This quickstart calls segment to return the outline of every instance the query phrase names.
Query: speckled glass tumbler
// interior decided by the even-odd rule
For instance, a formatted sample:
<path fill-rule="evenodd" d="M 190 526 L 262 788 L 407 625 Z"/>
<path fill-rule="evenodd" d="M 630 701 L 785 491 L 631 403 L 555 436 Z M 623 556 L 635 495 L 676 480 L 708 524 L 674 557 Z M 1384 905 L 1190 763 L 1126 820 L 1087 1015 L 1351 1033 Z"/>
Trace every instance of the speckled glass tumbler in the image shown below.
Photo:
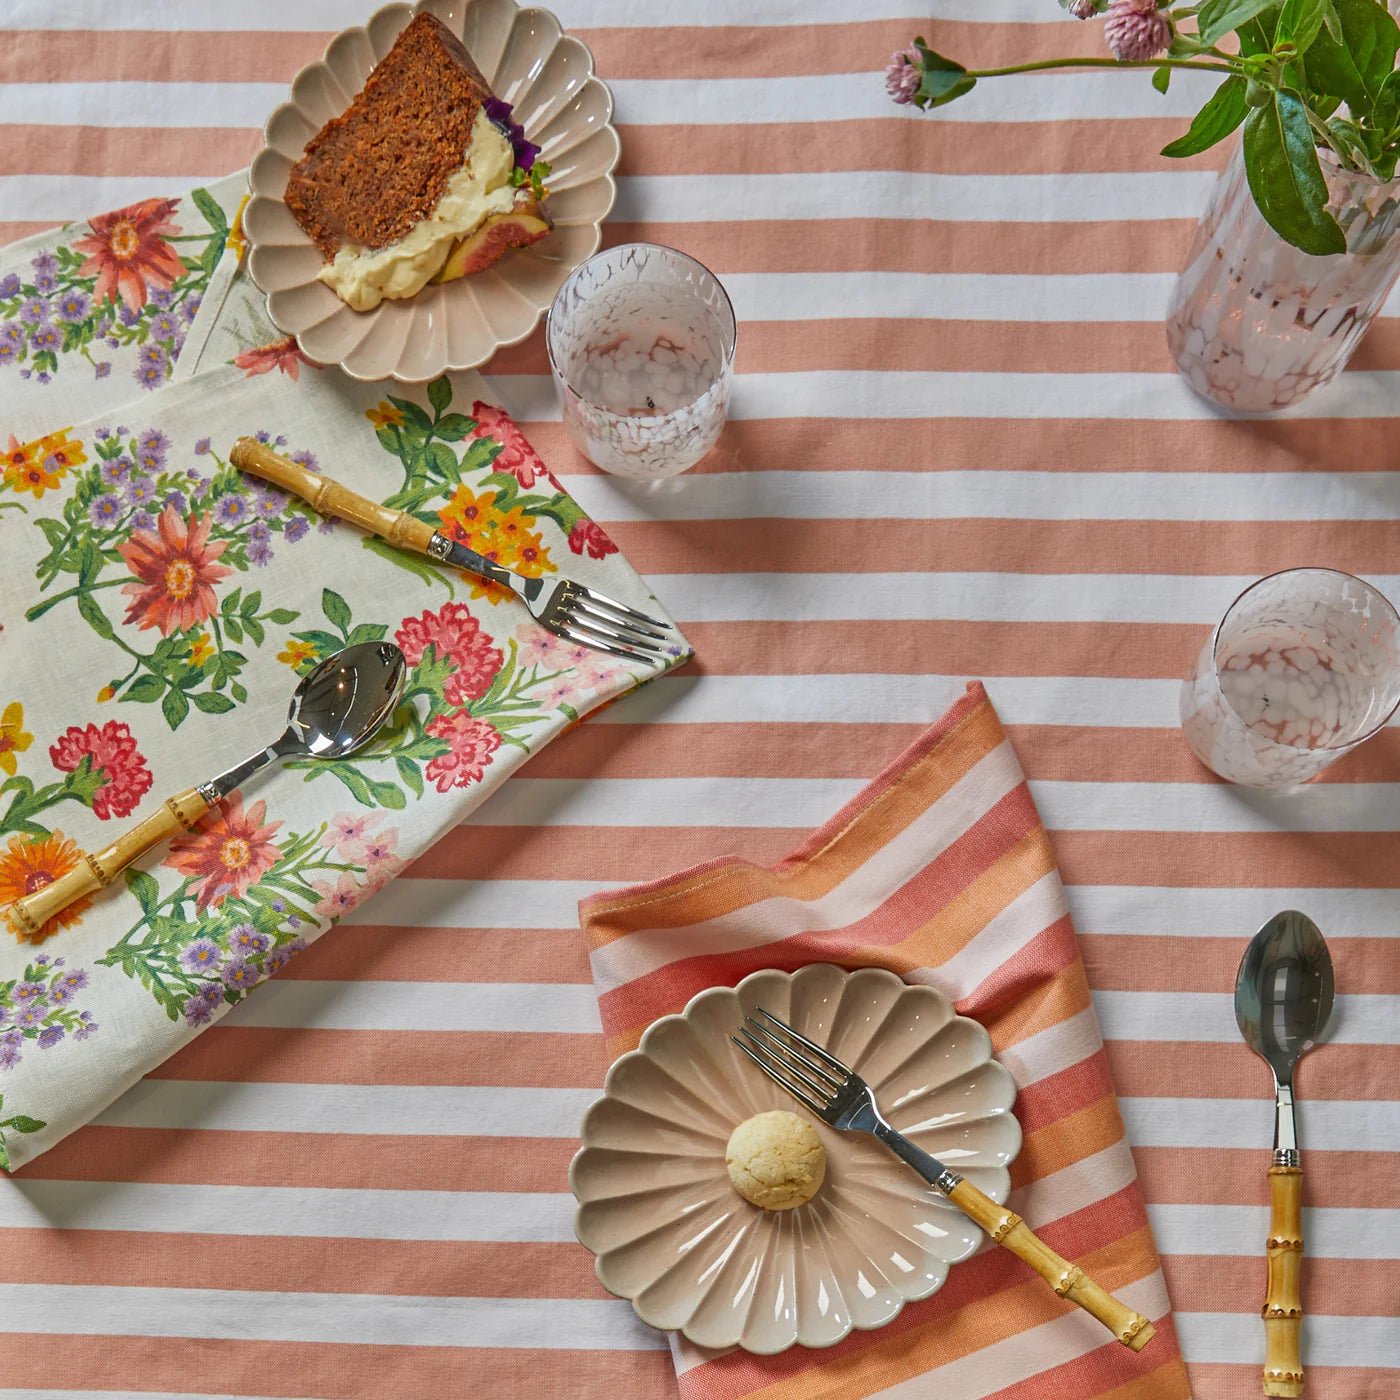
<path fill-rule="evenodd" d="M 737 331 L 732 304 L 720 283 L 703 265 L 677 250 L 640 242 L 602 251 L 573 271 L 556 296 L 549 314 L 546 337 L 551 369 L 567 430 L 580 451 L 600 468 L 619 475 L 644 479 L 668 478 L 698 463 L 715 444 L 726 420 Z"/>
<path fill-rule="evenodd" d="M 1198 758 L 1221 777 L 1246 786 L 1275 789 L 1295 787 L 1312 779 L 1336 759 L 1382 729 L 1400 707 L 1400 619 L 1393 605 L 1371 585 L 1349 574 L 1322 568 L 1301 568 L 1276 573 L 1254 583 L 1236 599 L 1203 649 L 1181 692 L 1180 711 L 1184 735 Z"/>

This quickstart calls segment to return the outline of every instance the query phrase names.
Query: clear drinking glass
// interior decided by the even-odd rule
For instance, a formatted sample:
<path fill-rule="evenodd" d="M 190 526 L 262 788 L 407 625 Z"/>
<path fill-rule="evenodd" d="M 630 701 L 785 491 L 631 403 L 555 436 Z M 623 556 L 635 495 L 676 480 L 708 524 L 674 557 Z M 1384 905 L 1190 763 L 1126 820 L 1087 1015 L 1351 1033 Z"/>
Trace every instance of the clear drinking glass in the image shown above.
<path fill-rule="evenodd" d="M 737 326 L 732 306 L 721 284 L 704 266 L 676 249 L 636 242 L 600 252 L 574 270 L 555 297 L 548 319 L 546 338 L 551 368 L 567 431 L 581 452 L 600 468 L 623 476 L 648 479 L 671 477 L 696 464 L 713 447 L 725 422 L 731 389 Z"/>
<path fill-rule="evenodd" d="M 1180 713 L 1184 735 L 1197 757 L 1221 777 L 1253 788 L 1290 788 L 1309 781 L 1340 756 L 1381 730 L 1400 707 L 1400 616 L 1383 594 L 1359 578 L 1327 568 L 1301 568 L 1275 573 L 1254 583 L 1235 600 L 1203 649 L 1181 692 Z"/>

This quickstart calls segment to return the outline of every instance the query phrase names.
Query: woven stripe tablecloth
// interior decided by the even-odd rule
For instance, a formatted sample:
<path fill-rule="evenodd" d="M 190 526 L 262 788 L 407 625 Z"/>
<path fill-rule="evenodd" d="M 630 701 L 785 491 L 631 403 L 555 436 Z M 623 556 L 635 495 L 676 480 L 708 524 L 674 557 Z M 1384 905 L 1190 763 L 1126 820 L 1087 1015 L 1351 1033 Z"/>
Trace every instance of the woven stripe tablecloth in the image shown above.
<path fill-rule="evenodd" d="M 372 904 L 292 966 L 276 997 L 257 998 L 0 1190 L 0 1396 L 580 1396 L 651 1400 L 675 1390 L 665 1343 L 601 1290 L 573 1236 L 564 1169 L 606 1063 L 576 906 L 580 896 L 729 852 L 774 861 L 851 797 L 979 675 L 1028 773 L 1064 877 L 1197 1396 L 1256 1395 L 1269 1109 L 1266 1070 L 1237 1042 L 1229 995 L 1243 940 L 1280 907 L 1308 910 L 1330 937 L 1341 991 L 1334 1043 L 1300 1073 L 1308 1180 L 1307 1359 L 1316 1400 L 1378 1400 L 1400 1388 L 1400 1218 L 1391 1155 L 1400 1147 L 1400 734 L 1393 730 L 1288 800 L 1225 788 L 1197 767 L 1175 730 L 1176 680 L 1241 584 L 1276 567 L 1319 562 L 1363 573 L 1400 599 L 1400 321 L 1384 317 L 1341 380 L 1283 421 L 1226 422 L 1188 394 L 1167 360 L 1160 317 L 1221 153 L 1170 166 L 1155 155 L 1204 96 L 1180 74 L 1160 97 L 1141 75 L 1083 74 L 991 82 L 946 112 L 926 117 L 888 105 L 878 69 L 914 33 L 981 66 L 1098 48 L 1102 35 L 1045 0 L 885 0 L 859 9 L 829 0 L 557 0 L 614 89 L 624 152 L 610 241 L 649 238 L 691 251 L 724 278 L 742 321 L 734 418 L 711 462 L 670 486 L 641 489 L 598 476 L 576 458 L 559 428 L 539 335 L 489 365 L 493 385 L 579 499 L 667 600 L 702 659 L 562 738 Z M 6 0 L 0 29 L 0 240 L 228 173 L 252 157 L 263 116 L 333 31 L 366 18 L 369 1 Z"/>

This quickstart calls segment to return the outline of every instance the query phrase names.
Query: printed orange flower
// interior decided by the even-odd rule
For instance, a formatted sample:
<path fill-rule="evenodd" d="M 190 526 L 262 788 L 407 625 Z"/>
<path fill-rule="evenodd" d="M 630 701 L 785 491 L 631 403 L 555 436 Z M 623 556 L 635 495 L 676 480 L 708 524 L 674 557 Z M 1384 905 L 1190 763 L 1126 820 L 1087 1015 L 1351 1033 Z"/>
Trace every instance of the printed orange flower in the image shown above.
<path fill-rule="evenodd" d="M 82 442 L 68 440 L 65 429 L 23 446 L 11 434 L 4 458 L 4 482 L 15 492 L 28 492 L 39 498 L 48 490 L 58 487 L 70 467 L 80 465 L 87 460 Z"/>
<path fill-rule="evenodd" d="M 13 837 L 0 855 L 0 909 L 6 906 L 49 885 L 75 868 L 82 857 L 75 844 L 56 829 L 48 838 L 32 839 L 19 835 Z M 92 901 L 91 896 L 84 896 L 47 921 L 31 939 L 11 916 L 7 921 L 12 932 L 21 941 L 40 942 L 57 932 L 76 923 Z"/>
<path fill-rule="evenodd" d="M 250 194 L 245 194 L 238 207 L 227 237 L 226 247 L 234 251 L 240 265 L 246 255 L 247 247 L 246 236 L 243 229 L 243 220 L 244 212 L 251 198 Z"/>
<path fill-rule="evenodd" d="M 74 247 L 89 256 L 78 270 L 79 277 L 98 275 L 92 294 L 95 304 L 119 297 L 132 312 L 139 312 L 149 298 L 149 286 L 167 288 L 186 271 L 179 255 L 166 238 L 180 233 L 180 227 L 170 221 L 177 203 L 169 199 L 150 199 L 89 220 L 91 234 L 75 242 Z"/>
<path fill-rule="evenodd" d="M 402 411 L 386 401 L 382 401 L 374 408 L 365 410 L 365 415 L 376 428 L 395 426 L 401 426 L 404 420 Z"/>
<path fill-rule="evenodd" d="M 139 530 L 117 548 L 138 581 L 124 585 L 123 592 L 131 598 L 124 622 L 136 622 L 142 629 L 158 627 L 163 636 L 203 623 L 213 614 L 216 604 L 214 586 L 234 570 L 215 562 L 227 547 L 227 541 L 208 543 L 212 517 L 192 516 L 187 524 L 171 505 L 166 507 L 157 521 L 157 531 Z"/>
<path fill-rule="evenodd" d="M 10 702 L 0 716 L 0 770 L 12 778 L 16 772 L 15 754 L 27 750 L 33 741 L 33 735 L 23 731 L 23 709 L 19 702 Z"/>
<path fill-rule="evenodd" d="M 312 644 L 303 640 L 289 639 L 282 651 L 278 654 L 277 659 L 295 670 L 317 655 L 317 648 Z"/>
<path fill-rule="evenodd" d="M 70 468 L 86 463 L 87 459 L 82 441 L 69 440 L 65 429 L 41 438 L 38 447 L 39 456 L 45 465 L 61 474 Z"/>
<path fill-rule="evenodd" d="M 190 635 L 190 663 L 194 666 L 202 666 L 214 653 L 215 648 L 209 634 L 202 629 Z"/>
<path fill-rule="evenodd" d="M 240 794 L 236 793 L 207 815 L 192 834 L 174 840 L 163 864 L 200 881 L 196 904 L 200 911 L 218 905 L 231 896 L 240 897 L 280 859 L 281 851 L 271 840 L 283 823 L 265 823 L 266 803 L 260 800 L 244 811 Z"/>
<path fill-rule="evenodd" d="M 290 336 L 281 340 L 262 346 L 249 349 L 237 355 L 232 363 L 245 370 L 247 377 L 268 373 L 276 368 L 294 380 L 298 380 L 300 367 L 303 363 L 316 367 L 299 349 L 295 337 Z"/>
<path fill-rule="evenodd" d="M 485 557 L 526 577 L 539 577 L 555 568 L 539 533 L 529 529 L 536 519 L 517 506 L 507 513 L 495 508 L 493 493 L 477 495 L 464 485 L 459 485 L 450 501 L 439 511 L 440 531 L 449 538 L 463 543 Z M 508 589 L 482 580 L 474 580 L 472 597 L 489 599 L 493 605 L 510 596 Z"/>

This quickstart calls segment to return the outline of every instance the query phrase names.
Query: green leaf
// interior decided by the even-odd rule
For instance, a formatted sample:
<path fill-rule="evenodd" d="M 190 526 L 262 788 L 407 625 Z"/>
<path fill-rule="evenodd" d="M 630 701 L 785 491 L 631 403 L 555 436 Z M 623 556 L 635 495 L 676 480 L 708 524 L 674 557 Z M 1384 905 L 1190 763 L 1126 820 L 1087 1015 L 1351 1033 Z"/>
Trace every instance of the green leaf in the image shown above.
<path fill-rule="evenodd" d="M 224 598 L 221 607 L 222 614 L 229 617 L 239 611 L 242 590 L 241 585 Z"/>
<path fill-rule="evenodd" d="M 1302 56 L 1312 44 L 1322 28 L 1327 9 L 1327 0 L 1285 0 L 1278 22 L 1277 40 L 1292 42 L 1296 53 Z"/>
<path fill-rule="evenodd" d="M 184 692 L 176 688 L 172 688 L 166 694 L 162 704 L 162 711 L 169 727 L 173 730 L 177 729 L 189 713 L 189 702 Z"/>
<path fill-rule="evenodd" d="M 51 549 L 58 549 L 67 538 L 67 531 L 64 525 L 58 520 L 50 518 L 40 518 L 34 522 L 45 535 Z"/>
<path fill-rule="evenodd" d="M 1354 116 L 1366 116 L 1395 64 L 1396 53 L 1400 45 L 1400 28 L 1384 6 L 1375 0 L 1333 0 L 1343 36 L 1340 41 L 1324 28 L 1302 58 L 1308 85 L 1314 90 L 1341 98 L 1351 106 Z"/>
<path fill-rule="evenodd" d="M 963 66 L 941 55 L 926 46 L 922 38 L 917 38 L 915 43 L 920 55 L 923 78 L 913 101 L 922 108 L 937 107 L 948 103 L 972 90 L 976 83 Z"/>
<path fill-rule="evenodd" d="M 1168 90 L 1172 71 L 1169 66 L 1163 65 L 1155 70 L 1151 79 L 1152 85 L 1159 93 L 1165 94 Z"/>
<path fill-rule="evenodd" d="M 202 692 L 192 696 L 196 708 L 205 713 L 214 714 L 225 713 L 235 708 L 233 701 L 223 695 L 213 692 Z"/>
<path fill-rule="evenodd" d="M 248 698 L 247 688 L 237 681 L 231 683 L 230 688 L 232 696 L 237 703 L 245 703 Z"/>
<path fill-rule="evenodd" d="M 401 779 L 417 797 L 422 797 L 424 790 L 424 784 L 422 776 L 418 768 L 412 761 L 400 755 L 396 760 L 396 767 Z"/>
<path fill-rule="evenodd" d="M 1346 238 L 1326 208 L 1329 195 L 1317 158 L 1315 144 L 1303 104 L 1296 92 L 1276 92 L 1270 105 L 1249 111 L 1244 130 L 1244 157 L 1250 188 L 1264 218 L 1284 240 L 1313 255 L 1327 255 L 1346 251 Z"/>
<path fill-rule="evenodd" d="M 431 432 L 433 427 L 432 421 L 417 403 L 388 394 L 388 402 L 402 412 L 404 419 L 403 429 L 410 434 L 416 433 L 422 437 Z"/>
<path fill-rule="evenodd" d="M 367 780 L 368 786 L 375 800 L 380 806 L 400 811 L 406 807 L 406 798 L 401 789 L 392 783 L 373 780 Z"/>
<path fill-rule="evenodd" d="M 441 415 L 451 403 L 452 395 L 451 381 L 447 375 L 442 375 L 427 386 L 427 395 L 435 414 Z"/>
<path fill-rule="evenodd" d="M 262 623 L 253 617 L 245 617 L 243 621 L 243 629 L 249 638 L 256 646 L 261 646 L 265 639 L 265 633 Z"/>
<path fill-rule="evenodd" d="M 164 680 L 157 676 L 146 674 L 138 677 L 120 697 L 122 701 L 149 703 L 159 699 L 164 693 L 166 688 Z"/>
<path fill-rule="evenodd" d="M 234 618 L 230 617 L 225 620 L 223 626 L 226 634 L 233 642 L 241 642 L 243 638 L 243 628 L 241 623 Z"/>
<path fill-rule="evenodd" d="M 137 899 L 146 917 L 154 917 L 159 900 L 159 889 L 157 881 L 148 873 L 134 868 L 128 868 L 125 873 L 125 880 L 128 888 Z"/>
<path fill-rule="evenodd" d="M 1237 74 L 1225 79 L 1197 114 L 1185 134 L 1162 149 L 1162 156 L 1177 158 L 1194 155 L 1216 144 L 1236 129 L 1244 120 L 1249 109 L 1246 100 L 1246 81 Z"/>
<path fill-rule="evenodd" d="M 348 630 L 352 620 L 352 613 L 349 605 L 340 594 L 329 588 L 324 588 L 322 596 L 322 606 L 323 612 L 330 622 L 343 633 Z"/>
<path fill-rule="evenodd" d="M 23 1115 L 17 1115 L 0 1123 L 0 1127 L 11 1128 L 20 1133 L 29 1134 L 39 1132 L 48 1125 L 44 1121 Z"/>
<path fill-rule="evenodd" d="M 282 626 L 288 625 L 297 620 L 299 613 L 288 609 L 279 608 L 271 610 L 266 616 L 266 620 L 275 625 Z"/>
<path fill-rule="evenodd" d="M 470 433 L 476 425 L 476 420 L 459 413 L 448 413 L 440 418 L 434 430 L 437 437 L 450 442 L 459 441 Z"/>
<path fill-rule="evenodd" d="M 244 600 L 239 612 L 245 619 L 256 614 L 261 605 L 262 599 L 261 590 L 252 593 Z"/>
<path fill-rule="evenodd" d="M 347 639 L 347 645 L 355 645 L 372 642 L 382 641 L 387 633 L 387 624 L 379 624 L 363 623 L 355 626 L 349 633 Z"/>
<path fill-rule="evenodd" d="M 1197 22 L 1202 43 L 1211 45 L 1273 5 L 1277 0 L 1206 0 L 1197 13 Z"/>
<path fill-rule="evenodd" d="M 80 614 L 97 634 L 105 640 L 111 640 L 115 637 L 114 627 L 94 598 L 89 594 L 84 593 L 78 596 L 78 609 Z"/>
<path fill-rule="evenodd" d="M 199 187 L 191 191 L 191 198 L 213 231 L 228 234 L 228 223 L 222 208 L 205 188 Z"/>
<path fill-rule="evenodd" d="M 446 443 L 434 441 L 427 445 L 425 459 L 433 474 L 446 482 L 456 482 L 459 478 L 459 469 L 456 455 Z"/>

